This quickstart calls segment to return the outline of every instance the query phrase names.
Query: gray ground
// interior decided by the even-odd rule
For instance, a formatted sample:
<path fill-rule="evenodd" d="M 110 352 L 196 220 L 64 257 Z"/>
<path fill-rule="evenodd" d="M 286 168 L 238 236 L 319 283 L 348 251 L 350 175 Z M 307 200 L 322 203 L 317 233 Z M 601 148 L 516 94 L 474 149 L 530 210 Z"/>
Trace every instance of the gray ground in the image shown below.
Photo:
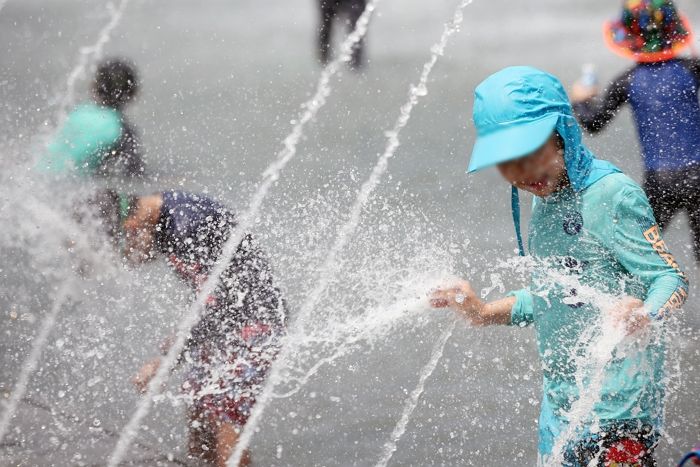
<path fill-rule="evenodd" d="M 252 184 L 278 151 L 301 102 L 308 97 L 318 74 L 312 47 L 316 20 L 313 0 L 222 1 L 132 0 L 106 51 L 131 57 L 139 66 L 143 80 L 142 96 L 128 113 L 142 131 L 148 163 L 160 177 L 147 188 L 181 187 L 210 193 L 243 210 Z M 608 52 L 601 43 L 600 23 L 616 12 L 617 3 L 601 0 L 583 2 L 478 0 L 466 10 L 465 24 L 435 69 L 426 99 L 417 107 L 381 191 L 389 208 L 415 211 L 433 234 L 469 243 L 467 265 L 454 270 L 482 287 L 492 283 L 477 272 L 510 255 L 513 245 L 506 189 L 492 172 L 475 178 L 462 175 L 474 133 L 470 121 L 471 91 L 484 76 L 508 64 L 530 64 L 550 70 L 569 83 L 578 76 L 582 62 L 596 62 L 605 81 L 630 65 Z M 79 299 L 64 307 L 40 368 L 0 452 L 1 465 L 102 465 L 138 398 L 126 379 L 154 349 L 184 308 L 184 295 L 161 264 L 107 282 L 89 281 Z M 369 34 L 369 67 L 362 76 L 343 71 L 330 99 L 300 146 L 299 159 L 290 165 L 268 200 L 259 230 L 293 306 L 300 303 L 348 202 L 385 145 L 384 131 L 390 126 L 457 1 L 383 0 Z M 494 465 L 535 464 L 539 377 L 533 331 L 516 329 L 475 330 L 459 325 L 426 389 L 392 460 L 397 465 Z M 257 465 L 367 465 L 376 462 L 447 316 L 437 314 L 429 324 L 400 325 L 390 338 L 326 367 L 293 397 L 277 400 L 268 411 L 252 446 Z M 32 139 L 54 112 L 80 47 L 92 44 L 106 19 L 105 2 L 9 0 L 0 13 L 0 106 L 2 164 L 29 156 Z M 49 283 L 26 253 L 3 244 L 0 268 L 0 392 L 9 394 L 42 316 L 47 312 Z M 700 436 L 697 393 L 700 387 L 697 301 L 692 297 L 681 319 L 682 331 L 674 341 L 681 375 L 669 400 L 667 434 L 660 449 L 661 465 L 672 465 Z M 184 406 L 158 402 L 129 458 L 136 465 L 172 465 L 184 458 Z M 638 146 L 627 110 L 604 135 L 590 141 L 591 148 L 641 179 Z M 685 218 L 681 218 L 668 229 L 667 239 L 682 263 L 692 266 Z M 296 203 L 317 197 L 325 197 L 313 219 L 296 210 Z M 700 4 L 687 0 L 677 2 L 700 25 Z M 367 232 L 382 222 L 382 215 L 370 211 L 362 228 Z M 401 237 L 381 246 L 386 251 L 403 252 Z M 697 271 L 690 270 L 692 285 L 697 284 Z M 351 306 L 353 295 L 338 300 Z M 169 387 L 176 392 L 179 372 Z M 410 195 L 395 196 L 399 186 Z"/>

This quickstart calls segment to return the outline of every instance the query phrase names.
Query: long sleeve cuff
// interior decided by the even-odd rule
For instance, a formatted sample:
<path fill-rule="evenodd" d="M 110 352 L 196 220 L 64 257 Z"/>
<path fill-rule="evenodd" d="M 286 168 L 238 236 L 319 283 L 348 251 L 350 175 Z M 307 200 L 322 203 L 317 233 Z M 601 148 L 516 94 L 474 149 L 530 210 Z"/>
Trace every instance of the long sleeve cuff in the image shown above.
<path fill-rule="evenodd" d="M 512 296 L 516 298 L 516 302 L 513 306 L 511 313 L 511 325 L 515 325 L 523 327 L 532 324 L 534 321 L 534 300 L 531 292 L 527 289 L 522 289 L 508 293 L 508 296 Z"/>

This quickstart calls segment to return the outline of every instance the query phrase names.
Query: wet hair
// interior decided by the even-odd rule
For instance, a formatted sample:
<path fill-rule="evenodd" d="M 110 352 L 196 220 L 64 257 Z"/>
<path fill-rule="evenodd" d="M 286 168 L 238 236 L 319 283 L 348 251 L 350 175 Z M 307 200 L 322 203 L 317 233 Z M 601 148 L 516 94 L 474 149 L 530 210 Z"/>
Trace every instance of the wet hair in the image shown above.
<path fill-rule="evenodd" d="M 133 64 L 127 60 L 116 58 L 112 58 L 102 61 L 97 67 L 93 87 L 94 94 L 99 103 L 103 105 L 115 108 L 120 108 L 126 104 L 135 97 L 138 92 L 139 86 L 137 73 Z"/>
<path fill-rule="evenodd" d="M 135 209 L 137 197 L 131 195 L 121 194 L 111 189 L 99 190 L 87 200 L 87 207 L 90 214 L 94 216 L 98 222 L 103 228 L 105 233 L 116 246 L 120 242 L 122 235 L 122 227 L 124 220 L 132 214 Z"/>

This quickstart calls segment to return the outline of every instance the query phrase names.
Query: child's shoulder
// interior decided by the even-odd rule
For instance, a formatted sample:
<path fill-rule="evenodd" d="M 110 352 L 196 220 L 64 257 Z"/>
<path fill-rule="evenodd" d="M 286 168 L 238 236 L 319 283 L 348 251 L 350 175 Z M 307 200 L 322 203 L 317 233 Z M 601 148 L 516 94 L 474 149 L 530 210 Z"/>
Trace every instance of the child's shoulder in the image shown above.
<path fill-rule="evenodd" d="M 92 104 L 83 104 L 78 106 L 72 111 L 68 117 L 67 125 L 71 130 L 96 133 L 105 137 L 114 138 L 118 137 L 121 133 L 121 120 L 118 112 L 114 109 L 102 107 Z"/>
<path fill-rule="evenodd" d="M 616 207 L 623 201 L 631 198 L 639 200 L 646 200 L 646 196 L 642 188 L 633 180 L 628 176 L 621 172 L 619 173 L 613 173 L 602 178 L 593 184 L 586 190 L 593 203 L 602 206 Z"/>
<path fill-rule="evenodd" d="M 112 120 L 115 119 L 119 119 L 119 112 L 115 109 L 97 105 L 93 103 L 83 103 L 76 106 L 70 114 L 70 117 L 77 118 L 99 118 Z"/>
<path fill-rule="evenodd" d="M 594 183 L 588 188 L 600 194 L 603 194 L 611 196 L 618 195 L 622 193 L 627 194 L 631 192 L 643 192 L 642 188 L 635 181 L 625 174 L 620 172 L 607 175 Z"/>

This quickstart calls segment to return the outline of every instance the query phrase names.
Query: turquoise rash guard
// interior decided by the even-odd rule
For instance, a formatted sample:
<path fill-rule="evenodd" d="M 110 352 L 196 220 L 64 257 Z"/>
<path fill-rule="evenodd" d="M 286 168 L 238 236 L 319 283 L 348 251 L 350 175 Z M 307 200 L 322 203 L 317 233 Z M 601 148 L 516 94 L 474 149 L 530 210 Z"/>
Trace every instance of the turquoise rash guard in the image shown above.
<path fill-rule="evenodd" d="M 92 175 L 102 163 L 105 152 L 116 144 L 122 134 L 122 124 L 120 115 L 115 109 L 98 106 L 94 104 L 83 104 L 70 113 L 67 120 L 52 143 L 48 147 L 48 154 L 39 162 L 39 169 L 51 173 L 64 173 L 74 170 L 81 176 Z"/>
<path fill-rule="evenodd" d="M 504 69 L 490 76 L 475 90 L 474 119 L 477 135 L 468 170 L 472 172 L 527 156 L 542 147 L 554 133 L 560 138 L 569 185 L 545 199 L 536 198 L 529 228 L 528 246 L 534 268 L 529 288 L 511 293 L 516 299 L 510 315 L 512 325 L 535 325 L 544 378 L 539 431 L 540 459 L 548 459 L 557 440 L 562 444 L 593 440 L 596 428 L 612 430 L 621 425 L 645 425 L 658 433 L 662 419 L 664 388 L 664 365 L 663 318 L 682 305 L 688 294 L 688 282 L 663 240 L 648 201 L 642 189 L 610 163 L 597 158 L 585 145 L 564 87 L 557 78 L 536 68 L 517 66 Z M 599 360 L 591 358 L 606 335 L 602 311 L 619 299 L 632 296 L 641 300 L 655 325 L 636 342 L 626 338 L 619 346 L 612 346 L 612 358 L 607 361 L 608 349 Z M 525 255 L 520 226 L 520 207 L 518 190 L 512 187 L 513 216 L 520 255 Z M 576 401 L 584 402 L 585 413 L 574 414 L 574 426 L 569 426 L 568 415 Z M 590 411 L 587 404 L 594 390 L 596 397 Z"/>
<path fill-rule="evenodd" d="M 662 239 L 646 197 L 642 189 L 622 173 L 612 172 L 578 191 L 567 188 L 545 199 L 536 198 L 528 236 L 529 253 L 539 265 L 533 273 L 530 288 L 510 293 L 517 298 L 511 314 L 511 324 L 523 326 L 534 324 L 544 373 L 543 400 L 539 426 L 540 455 L 548 456 L 557 437 L 567 425 L 564 414 L 580 396 L 575 379 L 577 369 L 574 360 L 583 333 L 600 320 L 601 310 L 580 295 L 575 286 L 557 284 L 556 274 L 574 276 L 575 283 L 600 291 L 601 295 L 618 297 L 631 296 L 644 300 L 646 310 L 654 320 L 659 320 L 684 303 L 688 292 L 687 280 Z M 608 422 L 636 421 L 659 428 L 661 421 L 664 393 L 664 346 L 662 337 L 621 357 L 615 356 L 606 367 L 604 380 L 599 399 L 588 421 L 598 420 L 602 427 Z"/>

